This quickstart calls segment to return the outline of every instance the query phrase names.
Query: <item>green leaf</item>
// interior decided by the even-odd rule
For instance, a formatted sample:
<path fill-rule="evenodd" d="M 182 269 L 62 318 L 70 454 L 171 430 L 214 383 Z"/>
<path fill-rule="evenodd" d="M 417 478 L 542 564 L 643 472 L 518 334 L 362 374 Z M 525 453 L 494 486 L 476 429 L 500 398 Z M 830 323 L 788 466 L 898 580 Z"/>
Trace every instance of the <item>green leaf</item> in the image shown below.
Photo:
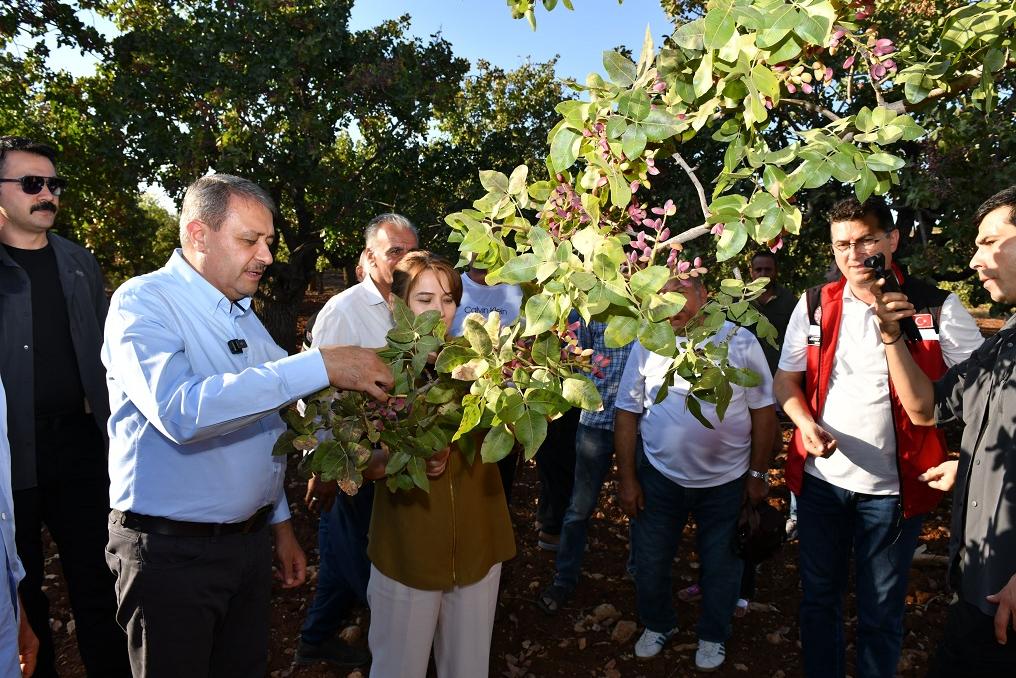
<path fill-rule="evenodd" d="M 556 299 L 552 296 L 542 294 L 529 298 L 526 304 L 524 315 L 526 323 L 523 336 L 534 336 L 547 331 L 555 324 L 558 318 L 558 313 Z"/>
<path fill-rule="evenodd" d="M 507 193 L 509 188 L 509 180 L 507 176 L 500 172 L 491 170 L 480 170 L 479 173 L 480 182 L 484 189 L 490 192 L 494 192 Z"/>
<path fill-rule="evenodd" d="M 285 430 L 279 437 L 274 444 L 272 454 L 276 456 L 285 456 L 292 452 L 294 449 L 292 442 L 300 435 L 295 431 L 291 430 Z"/>
<path fill-rule="evenodd" d="M 888 171 L 894 171 L 901 168 L 906 164 L 903 159 L 888 153 L 880 152 L 871 154 L 865 159 L 865 163 L 868 168 L 875 172 Z"/>
<path fill-rule="evenodd" d="M 539 265 L 543 262 L 543 259 L 536 254 L 532 253 L 525 253 L 517 256 L 511 259 L 499 270 L 496 281 L 498 283 L 503 283 L 516 284 L 530 282 L 535 279 Z"/>
<path fill-rule="evenodd" d="M 794 28 L 796 34 L 809 43 L 813 45 L 824 46 L 827 37 L 832 24 L 827 17 L 801 12 L 799 21 Z"/>
<path fill-rule="evenodd" d="M 635 317 L 615 315 L 610 317 L 607 322 L 604 334 L 605 343 L 608 348 L 620 348 L 626 346 L 633 341 L 637 336 L 639 320 Z"/>
<path fill-rule="evenodd" d="M 525 414 L 525 407 L 522 394 L 515 388 L 507 388 L 502 393 L 496 405 L 496 413 L 502 422 L 510 424 L 514 423 Z"/>
<path fill-rule="evenodd" d="M 707 52 L 703 57 L 693 77 L 693 88 L 696 98 L 700 97 L 713 88 L 713 60 L 711 52 Z"/>
<path fill-rule="evenodd" d="M 516 439 L 523 445 L 526 460 L 532 459 L 546 438 L 547 434 L 547 420 L 545 416 L 535 411 L 528 410 L 516 421 L 514 426 Z"/>
<path fill-rule="evenodd" d="M 791 33 L 798 22 L 798 12 L 791 4 L 783 4 L 772 9 L 767 12 L 764 28 L 757 33 L 754 43 L 761 49 L 770 49 L 785 40 Z M 770 59 L 769 63 L 780 63 L 782 60 Z"/>
<path fill-rule="evenodd" d="M 635 63 L 627 57 L 615 51 L 605 51 L 603 54 L 603 65 L 611 81 L 620 86 L 626 88 L 630 87 L 635 83 L 637 76 Z"/>
<path fill-rule="evenodd" d="M 548 231 L 538 226 L 533 226 L 529 232 L 529 241 L 534 254 L 542 261 L 548 261 L 554 258 L 555 250 L 555 245 Z"/>
<path fill-rule="evenodd" d="M 415 486 L 424 491 L 429 493 L 429 480 L 426 475 L 426 463 L 422 458 L 414 457 L 407 465 L 407 470 Z"/>
<path fill-rule="evenodd" d="M 801 45 L 797 37 L 791 32 L 779 43 L 769 50 L 770 54 L 768 62 L 775 64 L 789 61 L 797 57 L 801 52 Z"/>
<path fill-rule="evenodd" d="M 451 439 L 453 442 L 458 440 L 464 435 L 474 429 L 479 423 L 481 418 L 480 397 L 476 395 L 468 394 L 462 398 L 462 417 L 457 430 Z"/>
<path fill-rule="evenodd" d="M 646 119 L 639 123 L 639 127 L 645 133 L 648 140 L 652 142 L 659 142 L 669 138 L 679 133 L 686 125 L 678 120 L 676 117 L 665 111 L 661 106 L 650 111 Z"/>
<path fill-rule="evenodd" d="M 690 394 L 686 397 L 686 402 L 688 409 L 695 418 L 705 427 L 712 430 L 715 427 L 704 417 L 699 400 Z"/>
<path fill-rule="evenodd" d="M 680 47 L 697 52 L 703 50 L 704 46 L 704 20 L 700 18 L 680 26 L 673 34 L 673 39 Z"/>
<path fill-rule="evenodd" d="M 567 127 L 560 127 L 553 137 L 551 144 L 550 158 L 555 171 L 560 172 L 568 169 L 575 161 L 578 156 L 582 138 L 580 134 Z"/>
<path fill-rule="evenodd" d="M 631 125 L 625 131 L 622 137 L 622 149 L 624 154 L 628 159 L 633 160 L 640 157 L 645 149 L 648 140 L 646 135 L 639 125 Z"/>
<path fill-rule="evenodd" d="M 449 373 L 455 368 L 473 359 L 478 357 L 478 354 L 470 348 L 451 344 L 445 347 L 438 356 L 435 365 L 435 369 L 440 373 Z"/>
<path fill-rule="evenodd" d="M 588 411 L 602 411 L 602 399 L 595 385 L 587 376 L 576 374 L 565 379 L 562 384 L 562 396 L 572 405 Z"/>
<path fill-rule="evenodd" d="M 505 457 L 510 453 L 515 441 L 513 436 L 506 426 L 502 424 L 490 429 L 484 438 L 480 451 L 482 460 L 487 463 L 495 463 Z"/>
<path fill-rule="evenodd" d="M 717 50 L 724 46 L 733 36 L 736 29 L 733 8 L 733 0 L 717 0 L 712 6 L 704 17 L 703 36 L 703 44 L 706 49 Z"/>
<path fill-rule="evenodd" d="M 751 75 L 752 81 L 757 89 L 762 93 L 775 100 L 779 94 L 779 82 L 774 73 L 760 62 L 752 68 Z"/>
<path fill-rule="evenodd" d="M 630 285 L 632 291 L 638 298 L 643 298 L 649 295 L 657 293 L 667 282 L 671 276 L 670 270 L 665 266 L 656 265 L 641 269 L 631 276 Z"/>
<path fill-rule="evenodd" d="M 512 173 L 508 181 L 507 193 L 514 195 L 520 195 L 526 190 L 526 183 L 528 176 L 528 167 L 525 165 L 519 165 Z"/>
<path fill-rule="evenodd" d="M 873 193 L 877 183 L 877 178 L 870 168 L 865 167 L 861 172 L 858 180 L 854 185 L 855 194 L 860 202 L 864 202 Z"/>
<path fill-rule="evenodd" d="M 669 321 L 653 322 L 644 319 L 640 325 L 638 335 L 639 342 L 648 350 L 668 357 L 674 354 L 676 338 L 674 331 Z"/>
<path fill-rule="evenodd" d="M 483 324 L 470 315 L 465 318 L 463 325 L 463 335 L 469 342 L 473 350 L 480 356 L 486 356 L 491 354 L 493 350 L 493 345 L 490 337 L 486 329 Z"/>
<path fill-rule="evenodd" d="M 618 98 L 618 114 L 634 121 L 641 121 L 647 117 L 651 109 L 651 102 L 647 93 L 640 89 L 627 92 Z"/>
<path fill-rule="evenodd" d="M 786 175 L 780 168 L 773 165 L 767 165 L 763 172 L 763 184 L 768 193 L 777 198 L 781 196 L 781 192 L 787 179 Z"/>
<path fill-rule="evenodd" d="M 718 262 L 726 261 L 739 253 L 747 242 L 748 236 L 744 225 L 739 222 L 726 223 L 723 233 L 718 237 L 716 255 Z"/>
<path fill-rule="evenodd" d="M 631 200 L 632 195 L 630 185 L 623 175 L 619 173 L 613 173 L 608 176 L 611 203 L 616 207 L 622 208 L 627 207 Z"/>
<path fill-rule="evenodd" d="M 608 139 L 615 140 L 621 137 L 628 126 L 628 122 L 622 115 L 612 115 L 607 119 L 606 130 Z"/>

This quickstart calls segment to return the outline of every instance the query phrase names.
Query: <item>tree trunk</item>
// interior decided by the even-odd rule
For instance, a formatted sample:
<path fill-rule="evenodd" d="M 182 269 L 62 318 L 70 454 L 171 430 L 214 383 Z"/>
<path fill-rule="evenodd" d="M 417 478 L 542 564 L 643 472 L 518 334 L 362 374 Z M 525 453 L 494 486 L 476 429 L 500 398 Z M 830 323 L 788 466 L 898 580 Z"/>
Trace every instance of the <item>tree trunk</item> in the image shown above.
<path fill-rule="evenodd" d="M 298 247 L 292 251 L 288 262 L 275 261 L 269 268 L 258 293 L 254 299 L 254 310 L 277 344 L 291 353 L 295 352 L 299 347 L 296 335 L 297 319 L 308 285 L 315 273 L 315 266 L 317 259 L 317 242 L 313 241 Z"/>

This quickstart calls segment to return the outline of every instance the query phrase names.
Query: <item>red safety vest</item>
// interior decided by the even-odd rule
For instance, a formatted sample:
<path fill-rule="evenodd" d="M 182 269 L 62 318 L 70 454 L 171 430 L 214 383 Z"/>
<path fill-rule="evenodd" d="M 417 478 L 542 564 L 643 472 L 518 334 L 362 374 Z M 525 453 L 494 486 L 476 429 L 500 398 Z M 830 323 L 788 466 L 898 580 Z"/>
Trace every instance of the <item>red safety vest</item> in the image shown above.
<path fill-rule="evenodd" d="M 896 442 L 901 498 L 905 517 L 926 513 L 936 506 L 943 493 L 916 479 L 924 471 L 946 460 L 946 448 L 943 434 L 935 426 L 919 426 L 912 423 L 902 404 L 890 379 L 889 383 Z M 825 403 L 834 360 L 842 315 L 843 295 L 846 279 L 842 277 L 838 282 L 818 286 L 807 290 L 809 323 L 819 327 L 819 341 L 809 340 L 805 378 L 805 396 L 812 415 L 817 418 Z M 922 334 L 929 336 L 918 342 L 908 342 L 907 346 L 917 364 L 932 381 L 939 379 L 947 370 L 937 336 L 941 309 L 948 292 L 914 279 L 903 280 L 902 272 L 894 264 L 893 268 L 902 283 L 903 290 L 917 310 Z M 785 474 L 787 484 L 793 492 L 800 493 L 807 453 L 797 429 L 789 446 Z"/>

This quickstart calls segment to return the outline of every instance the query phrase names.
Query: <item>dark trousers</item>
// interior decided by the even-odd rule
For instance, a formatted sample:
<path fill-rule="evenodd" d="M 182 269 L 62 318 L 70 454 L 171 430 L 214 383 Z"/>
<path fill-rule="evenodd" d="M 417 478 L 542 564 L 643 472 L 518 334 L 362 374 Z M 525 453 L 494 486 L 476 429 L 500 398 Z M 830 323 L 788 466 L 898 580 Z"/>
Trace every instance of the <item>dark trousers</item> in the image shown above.
<path fill-rule="evenodd" d="M 131 667 L 135 678 L 263 678 L 267 674 L 271 583 L 271 530 L 267 526 L 255 533 L 202 537 L 181 537 L 142 533 L 109 520 L 106 562 L 116 577 L 118 607 L 117 620 L 127 630 Z"/>
<path fill-rule="evenodd" d="M 932 661 L 927 678 L 998 678 L 1004 676 L 1016 676 L 1016 634 L 1009 624 L 1006 644 L 1002 645 L 997 642 L 994 631 L 994 619 L 980 611 L 977 607 L 960 599 L 951 604 L 947 615 L 944 636 Z"/>
<path fill-rule="evenodd" d="M 44 581 L 44 550 L 41 533 L 44 524 L 57 547 L 74 618 L 79 650 L 88 676 L 94 678 L 130 676 L 126 637 L 115 621 L 116 605 L 113 578 L 104 562 L 102 548 L 106 541 L 106 522 L 109 511 L 109 484 L 103 438 L 92 417 L 84 414 L 39 421 L 36 429 L 38 486 L 14 492 L 17 548 L 27 573 L 19 588 L 27 618 L 40 642 L 39 658 L 35 674 L 37 678 L 56 677 L 53 639 L 49 623 L 49 601 L 42 589 Z"/>
<path fill-rule="evenodd" d="M 356 495 L 349 497 L 340 491 L 330 511 L 321 514 L 319 525 L 319 563 L 317 587 L 301 631 L 303 641 L 316 646 L 331 638 L 340 628 L 354 603 L 366 604 L 366 593 L 370 570 L 370 564 L 367 554 L 367 540 L 374 495 L 374 484 L 369 482 L 364 484 Z"/>
<path fill-rule="evenodd" d="M 540 490 L 537 511 L 537 519 L 542 525 L 541 530 L 554 535 L 560 534 L 573 490 L 576 459 L 575 442 L 580 412 L 577 408 L 572 408 L 558 419 L 549 423 L 547 438 L 536 454 L 535 458 L 540 484 Z"/>

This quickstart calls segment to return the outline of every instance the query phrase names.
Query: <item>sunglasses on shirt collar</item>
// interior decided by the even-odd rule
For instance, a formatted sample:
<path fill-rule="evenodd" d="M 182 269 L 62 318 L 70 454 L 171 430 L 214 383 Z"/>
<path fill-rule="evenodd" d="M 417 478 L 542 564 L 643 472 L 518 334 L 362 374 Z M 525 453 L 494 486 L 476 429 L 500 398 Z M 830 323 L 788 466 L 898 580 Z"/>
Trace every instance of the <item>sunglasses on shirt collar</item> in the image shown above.
<path fill-rule="evenodd" d="M 29 175 L 18 178 L 6 178 L 0 179 L 0 183 L 19 183 L 23 192 L 29 195 L 36 195 L 42 191 L 43 186 L 47 186 L 52 195 L 59 197 L 68 183 L 67 179 L 59 177 L 48 177 Z"/>

